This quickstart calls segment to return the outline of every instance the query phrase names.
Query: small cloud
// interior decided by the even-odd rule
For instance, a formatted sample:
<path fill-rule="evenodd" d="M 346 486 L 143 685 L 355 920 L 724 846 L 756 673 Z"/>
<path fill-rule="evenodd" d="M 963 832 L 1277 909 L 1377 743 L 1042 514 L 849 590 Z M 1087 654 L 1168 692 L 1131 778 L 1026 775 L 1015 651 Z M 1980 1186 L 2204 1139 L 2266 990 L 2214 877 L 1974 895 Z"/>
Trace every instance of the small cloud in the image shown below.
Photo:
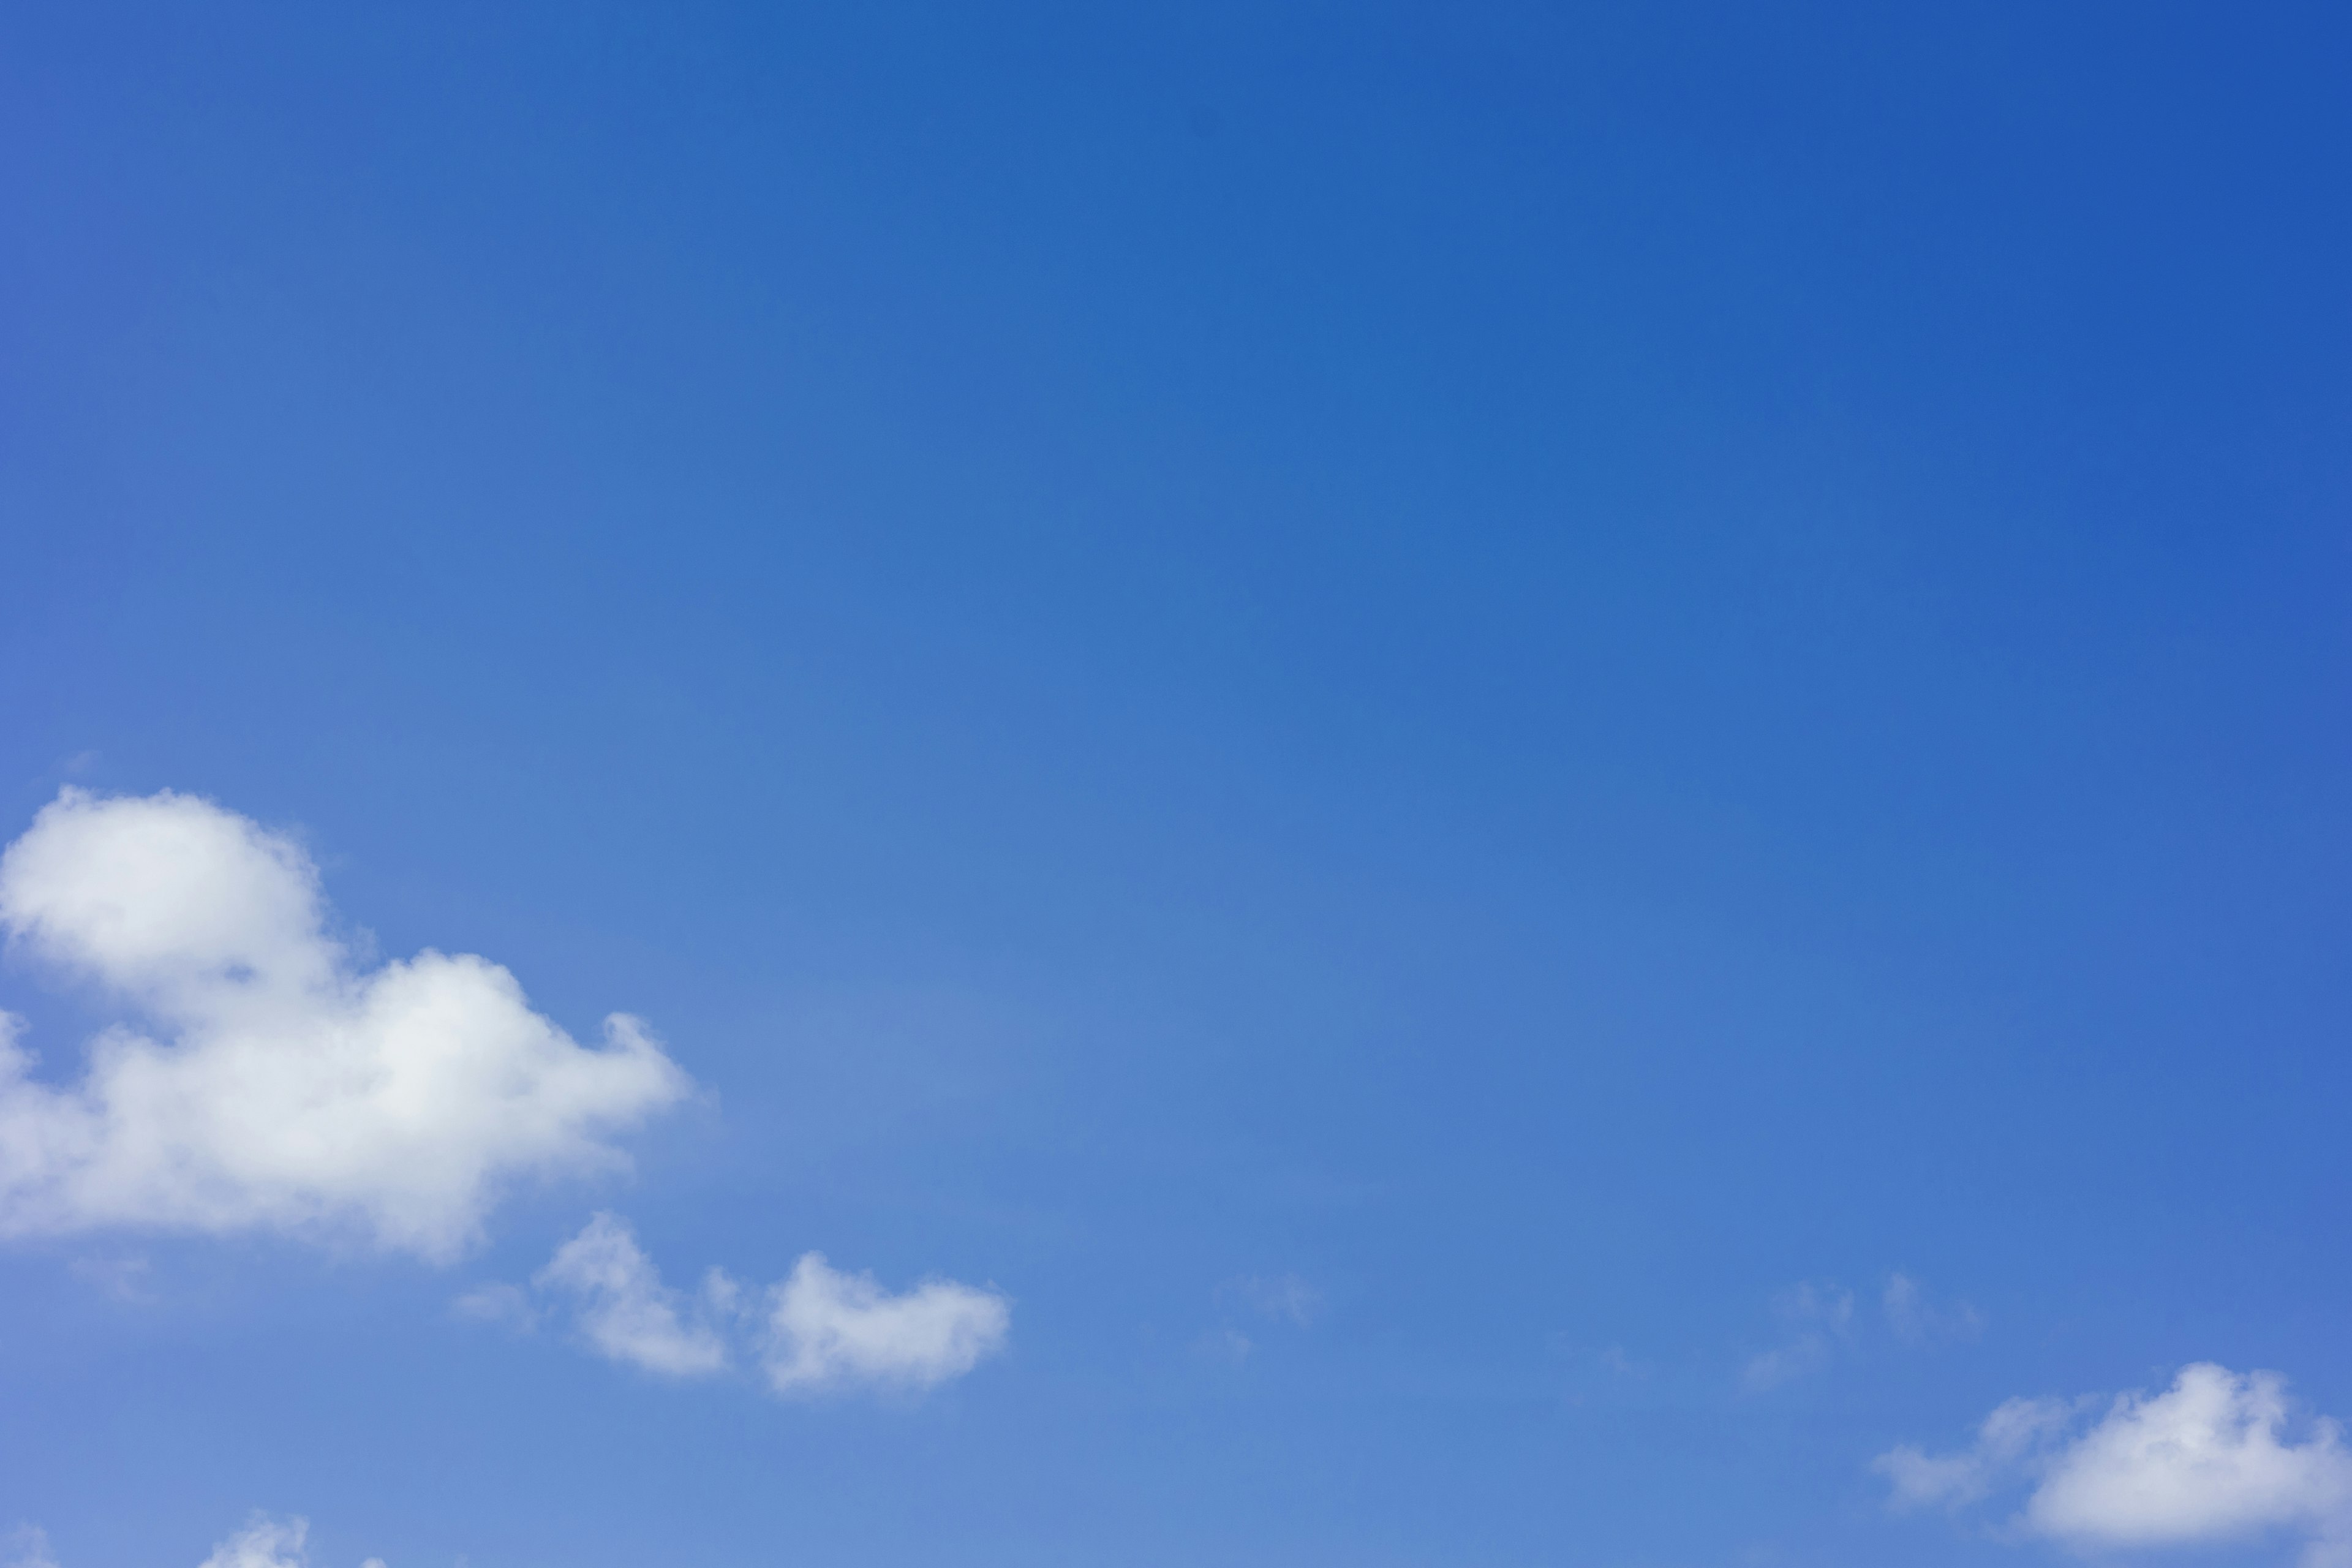
<path fill-rule="evenodd" d="M 1195 1344 L 1195 1352 L 1202 1359 L 1224 1365 L 1238 1367 L 1245 1363 L 1255 1349 L 1255 1343 L 1247 1335 L 1233 1328 L 1226 1327 L 1207 1331 Z"/>
<path fill-rule="evenodd" d="M 311 1568 L 305 1546 L 309 1526 L 307 1520 L 298 1517 L 278 1521 L 257 1512 L 243 1530 L 219 1543 L 201 1568 Z M 360 1568 L 385 1568 L 382 1559 L 370 1558 Z"/>
<path fill-rule="evenodd" d="M 279 1521 L 257 1512 L 243 1529 L 218 1542 L 200 1568 L 312 1568 L 305 1547 L 309 1521 L 299 1517 Z M 58 1568 L 45 1534 L 38 1528 L 22 1527 L 0 1542 L 0 1568 Z M 386 1568 L 383 1558 L 368 1558 L 359 1568 Z"/>
<path fill-rule="evenodd" d="M 1899 1271 L 1890 1276 L 1882 1296 L 1882 1306 L 1889 1330 L 1904 1343 L 1913 1345 L 1974 1340 L 1982 1332 L 1986 1321 L 1983 1312 L 1966 1301 L 1957 1301 L 1939 1307 L 1932 1303 L 1918 1282 Z"/>
<path fill-rule="evenodd" d="M 1776 1315 L 1790 1324 L 1820 1324 L 1842 1335 L 1851 1325 L 1854 1311 L 1854 1299 L 1852 1292 L 1835 1284 L 1807 1281 L 1785 1289 L 1775 1296 L 1773 1305 Z"/>
<path fill-rule="evenodd" d="M 0 1558 L 0 1568 L 58 1568 L 51 1553 L 46 1534 L 40 1528 L 26 1525 L 11 1531 L 0 1548 L 6 1555 Z"/>
<path fill-rule="evenodd" d="M 1311 1325 L 1321 1314 L 1325 1305 L 1321 1293 L 1295 1273 L 1274 1276 L 1235 1278 L 1219 1288 L 1218 1300 L 1228 1308 L 1237 1308 L 1266 1319 L 1303 1328 Z"/>
<path fill-rule="evenodd" d="M 1762 1393 L 1809 1376 L 1826 1365 L 1836 1345 L 1849 1337 L 1854 1311 L 1853 1293 L 1835 1284 L 1807 1281 L 1788 1288 L 1776 1294 L 1772 1308 L 1789 1335 L 1783 1343 L 1749 1357 L 1742 1368 L 1740 1382 L 1747 1393 Z"/>
<path fill-rule="evenodd" d="M 1939 1457 L 1906 1444 L 1879 1456 L 1871 1467 L 1889 1480 L 1891 1507 L 1965 1507 L 2011 1485 L 2031 1486 L 2011 1531 L 2087 1552 L 2221 1543 L 2284 1533 L 2301 1542 L 2305 1568 L 2340 1568 L 2352 1562 L 2352 1456 L 2335 1420 L 2295 1418 L 2278 1373 L 2237 1373 L 2210 1363 L 2183 1367 L 2168 1391 L 2120 1394 L 2087 1430 L 2079 1422 L 2095 1400 L 2013 1399 L 1985 1418 L 1970 1447 Z"/>
<path fill-rule="evenodd" d="M 667 1286 L 624 1218 L 600 1213 L 533 1278 L 531 1291 L 503 1283 L 478 1288 L 452 1303 L 453 1315 L 528 1331 L 562 1310 L 582 1344 L 600 1356 L 679 1379 L 719 1374 L 747 1360 L 760 1367 L 774 1392 L 796 1394 L 869 1387 L 923 1390 L 957 1377 L 1003 1349 L 1009 1334 L 1010 1303 L 1000 1292 L 936 1279 L 892 1294 L 868 1274 L 836 1271 L 817 1252 L 803 1255 L 791 1276 L 755 1297 L 725 1270 L 711 1268 L 692 1297 Z"/>
<path fill-rule="evenodd" d="M 885 1290 L 870 1274 L 853 1275 L 832 1269 L 820 1253 L 804 1254 L 789 1278 L 768 1292 L 764 1365 L 771 1385 L 780 1393 L 794 1394 L 859 1385 L 926 1389 L 971 1371 L 979 1362 L 1003 1350 L 1009 1332 L 1010 1304 L 1001 1293 L 934 1279 L 897 1295 Z"/>
<path fill-rule="evenodd" d="M 1900 1512 L 1929 1506 L 1958 1507 L 1982 1500 L 2001 1478 L 2045 1450 L 2078 1412 L 2082 1403 L 2049 1398 L 2014 1398 L 2000 1405 L 1980 1424 L 1976 1443 L 1969 1449 L 1945 1456 L 1929 1456 L 1912 1445 L 1899 1446 L 1872 1461 L 1872 1468 L 1889 1479 L 1891 1506 Z"/>
<path fill-rule="evenodd" d="M 1785 1345 L 1755 1354 L 1744 1363 L 1741 1375 L 1742 1388 L 1750 1393 L 1764 1393 L 1811 1374 L 1825 1365 L 1829 1355 L 1828 1342 L 1819 1335 L 1807 1335 Z"/>
<path fill-rule="evenodd" d="M 720 1300 L 707 1294 L 699 1315 L 661 1282 L 657 1269 L 639 1247 L 626 1223 L 610 1213 L 599 1213 L 579 1235 L 563 1245 L 533 1279 L 540 1289 L 569 1295 L 578 1303 L 576 1321 L 584 1342 L 600 1355 L 665 1375 L 681 1377 L 707 1375 L 725 1369 L 730 1361 L 726 1342 L 709 1318 L 733 1307 L 736 1295 L 730 1281 Z"/>

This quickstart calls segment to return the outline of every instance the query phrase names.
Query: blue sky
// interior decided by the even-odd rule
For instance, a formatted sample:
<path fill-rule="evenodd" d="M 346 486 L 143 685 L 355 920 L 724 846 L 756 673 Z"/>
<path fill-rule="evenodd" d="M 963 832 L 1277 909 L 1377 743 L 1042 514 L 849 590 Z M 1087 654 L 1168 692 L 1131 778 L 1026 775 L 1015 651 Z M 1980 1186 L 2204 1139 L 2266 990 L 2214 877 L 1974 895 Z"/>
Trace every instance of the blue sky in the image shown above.
<path fill-rule="evenodd" d="M 0 1005 L 34 1062 L 0 1081 L 0 1522 L 15 1563 L 89 1568 L 730 1564 L 1738 1565 L 2343 1563 L 2352 1552 L 2349 1178 L 2352 628 L 2352 26 L 2335 7 L 1908 5 L 156 6 L 102 3 L 0 13 Z M 502 1072 L 431 1079 L 411 1102 L 335 1063 L 421 1063 L 455 1040 Z M 129 1028 L 185 1094 L 141 1112 L 104 1065 Z M 406 1024 L 377 1004 L 425 975 L 455 1011 Z"/>

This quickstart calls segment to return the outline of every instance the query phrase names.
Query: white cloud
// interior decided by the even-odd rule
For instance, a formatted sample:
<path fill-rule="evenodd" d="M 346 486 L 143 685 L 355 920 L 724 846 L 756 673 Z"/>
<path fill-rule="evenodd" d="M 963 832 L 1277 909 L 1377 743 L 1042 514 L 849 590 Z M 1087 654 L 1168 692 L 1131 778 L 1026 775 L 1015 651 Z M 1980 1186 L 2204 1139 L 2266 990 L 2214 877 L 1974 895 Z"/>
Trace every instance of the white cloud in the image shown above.
<path fill-rule="evenodd" d="M 278 1522 L 257 1515 L 246 1528 L 217 1545 L 200 1568 L 302 1568 L 308 1560 L 304 1546 L 308 1530 L 308 1521 L 299 1518 Z"/>
<path fill-rule="evenodd" d="M 316 868 L 299 846 L 208 801 L 176 794 L 107 799 L 68 787 L 0 858 L 0 925 L 28 952 L 102 989 L 128 1016 L 90 1042 L 87 1075 L 62 1089 L 34 1079 L 18 1018 L 0 1013 L 0 1234 L 73 1233 L 110 1226 L 352 1236 L 440 1262 L 473 1242 L 502 1189 L 517 1180 L 626 1166 L 609 1137 L 685 1096 L 691 1084 L 635 1018 L 614 1014 L 602 1049 L 585 1049 L 530 1005 L 509 972 L 480 957 L 431 952 L 363 970 L 330 934 Z"/>
<path fill-rule="evenodd" d="M 305 1547 L 309 1521 L 299 1517 L 281 1521 L 257 1514 L 246 1528 L 218 1544 L 200 1568 L 308 1568 L 309 1559 Z M 382 1559 L 370 1558 L 361 1568 L 385 1568 Z"/>
<path fill-rule="evenodd" d="M 1897 1505 L 1972 1502 L 2011 1480 L 2033 1484 L 2014 1523 L 2021 1531 L 2085 1550 L 2210 1543 L 2283 1534 L 2299 1541 L 2308 1568 L 2352 1565 L 2352 1458 L 2336 1423 L 2324 1418 L 2296 1425 L 2280 1376 L 2271 1373 L 2236 1373 L 2216 1364 L 2185 1366 L 2166 1392 L 2120 1394 L 2087 1430 L 2077 1430 L 2084 1402 L 2012 1400 L 1989 1416 L 1971 1449 L 1934 1458 L 1906 1445 L 1879 1457 L 1873 1467 L 1889 1479 Z"/>
<path fill-rule="evenodd" d="M 510 1285 L 489 1285 L 469 1291 L 451 1305 L 457 1316 L 528 1330 L 550 1315 L 541 1303 L 551 1298 L 566 1305 L 578 1339 L 596 1354 L 667 1375 L 688 1377 L 719 1373 L 741 1358 L 757 1365 L 774 1392 L 794 1394 L 871 1388 L 926 1389 L 961 1375 L 1003 1347 L 1009 1335 L 1010 1304 L 999 1292 L 933 1279 L 900 1294 L 888 1293 L 869 1275 L 837 1272 L 817 1253 L 803 1254 L 791 1275 L 752 1300 L 725 1271 L 712 1268 L 691 1300 L 667 1286 L 623 1218 L 600 1213 L 533 1278 L 535 1296 Z"/>
<path fill-rule="evenodd" d="M 1010 1305 L 1001 1294 L 945 1280 L 929 1280 L 896 1296 L 884 1290 L 870 1274 L 847 1274 L 832 1269 L 820 1253 L 802 1256 L 790 1278 L 769 1291 L 764 1365 L 771 1385 L 781 1393 L 802 1393 L 863 1384 L 921 1389 L 958 1377 L 1003 1347 L 1009 1334 Z"/>
<path fill-rule="evenodd" d="M 577 1325 L 584 1342 L 601 1356 L 677 1378 L 708 1375 L 726 1369 L 730 1359 L 726 1342 L 712 1321 L 733 1311 L 738 1293 L 731 1280 L 715 1269 L 708 1279 L 699 1315 L 690 1317 L 688 1305 L 662 1283 L 655 1265 L 637 1245 L 626 1223 L 612 1214 L 597 1214 L 579 1235 L 562 1246 L 533 1281 L 542 1289 L 570 1295 L 577 1303 Z"/>
<path fill-rule="evenodd" d="M 1956 1506 L 1981 1500 L 2005 1478 L 2042 1452 L 2063 1432 L 2081 1406 L 2078 1401 L 2015 1398 L 1996 1408 L 1979 1426 L 1977 1442 L 1969 1450 L 1935 1458 L 1910 1445 L 1899 1446 L 1873 1461 L 1873 1468 L 1889 1479 L 1892 1502 L 1898 1510 L 1934 1505 Z"/>

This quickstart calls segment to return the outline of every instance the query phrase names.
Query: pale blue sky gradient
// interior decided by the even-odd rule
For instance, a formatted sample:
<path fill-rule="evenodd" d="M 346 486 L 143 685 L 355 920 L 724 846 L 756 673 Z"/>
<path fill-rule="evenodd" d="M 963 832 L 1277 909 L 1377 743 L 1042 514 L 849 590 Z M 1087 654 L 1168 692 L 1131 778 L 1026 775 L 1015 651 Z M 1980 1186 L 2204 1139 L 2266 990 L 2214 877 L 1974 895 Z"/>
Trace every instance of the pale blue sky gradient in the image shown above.
<path fill-rule="evenodd" d="M 305 839 L 341 915 L 388 953 L 486 953 L 583 1039 L 615 1008 L 644 1016 L 709 1095 L 635 1138 L 636 1175 L 527 1192 L 454 1268 L 278 1240 L 102 1235 L 0 1250 L 0 1521 L 45 1525 L 61 1568 L 190 1568 L 253 1509 L 310 1516 L 320 1568 L 1005 1565 L 1964 1565 L 2061 1559 L 1937 1514 L 1894 1518 L 1869 1460 L 1898 1441 L 1950 1448 L 2004 1398 L 2158 1386 L 2188 1361 L 2279 1369 L 2313 1409 L 2352 1416 L 2346 1041 L 2351 1022 L 2352 27 L 2335 6 L 156 5 L 98 3 L 0 16 L 0 839 L 59 791 L 194 791 Z M 461 1291 L 528 1276 L 598 1207 L 624 1212 L 671 1274 L 777 1279 L 808 1248 L 886 1279 L 992 1282 L 1014 1302 L 1010 1351 L 927 1397 L 782 1403 L 740 1382 L 678 1386 L 450 1317 Z M 18 955 L 0 987 L 58 1071 L 102 1013 Z M 1898 1271 L 1972 1331 L 1898 1335 L 1881 1298 Z M 1255 1282 L 1297 1279 L 1317 1310 L 1267 1311 Z M 2197 1561 L 2289 1562 L 2277 1542 Z"/>

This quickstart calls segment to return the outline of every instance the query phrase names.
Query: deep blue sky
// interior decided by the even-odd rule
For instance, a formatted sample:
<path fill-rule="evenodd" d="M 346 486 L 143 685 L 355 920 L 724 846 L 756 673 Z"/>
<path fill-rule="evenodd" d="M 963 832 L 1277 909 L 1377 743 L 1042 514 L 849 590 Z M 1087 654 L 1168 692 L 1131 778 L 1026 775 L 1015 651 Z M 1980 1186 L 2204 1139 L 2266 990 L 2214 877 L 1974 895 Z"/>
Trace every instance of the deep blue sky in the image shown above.
<path fill-rule="evenodd" d="M 2003 1398 L 2156 1386 L 2186 1361 L 2280 1369 L 2315 1409 L 2352 1415 L 2347 929 L 2352 931 L 2352 24 L 2333 5 L 133 6 L 99 2 L 0 13 L 0 840 L 65 785 L 196 792 L 305 838 L 341 913 L 390 952 L 483 952 L 576 1034 L 637 1012 L 712 1096 L 638 1139 L 636 1177 L 526 1193 L 455 1268 L 257 1237 L 77 1237 L 0 1252 L 0 1521 L 45 1524 L 61 1568 L 191 1565 L 252 1508 L 310 1516 L 320 1568 L 788 1564 L 1711 1565 L 2042 1563 L 2053 1550 L 1885 1509 L 1869 1459 L 1899 1440 L 1949 1447 Z M 810 1247 L 884 1278 L 992 1280 L 1015 1300 L 1011 1352 L 923 1400 L 779 1402 L 740 1384 L 680 1387 L 447 1316 L 460 1289 L 529 1275 L 595 1205 L 621 1209 L 677 1277 L 713 1261 L 764 1280 Z M 1859 1302 L 1818 1367 L 1759 1390 L 1741 1369 L 1796 1332 L 1774 1300 L 1804 1280 Z M 59 1072 L 94 1016 L 21 960 L 0 981 Z M 1877 1304 L 1895 1270 L 1982 1329 L 1900 1343 Z M 1305 1327 L 1257 1311 L 1232 1281 L 1297 1276 L 1323 1303 Z M 92 1284 L 125 1258 L 148 1266 L 133 1300 Z"/>

